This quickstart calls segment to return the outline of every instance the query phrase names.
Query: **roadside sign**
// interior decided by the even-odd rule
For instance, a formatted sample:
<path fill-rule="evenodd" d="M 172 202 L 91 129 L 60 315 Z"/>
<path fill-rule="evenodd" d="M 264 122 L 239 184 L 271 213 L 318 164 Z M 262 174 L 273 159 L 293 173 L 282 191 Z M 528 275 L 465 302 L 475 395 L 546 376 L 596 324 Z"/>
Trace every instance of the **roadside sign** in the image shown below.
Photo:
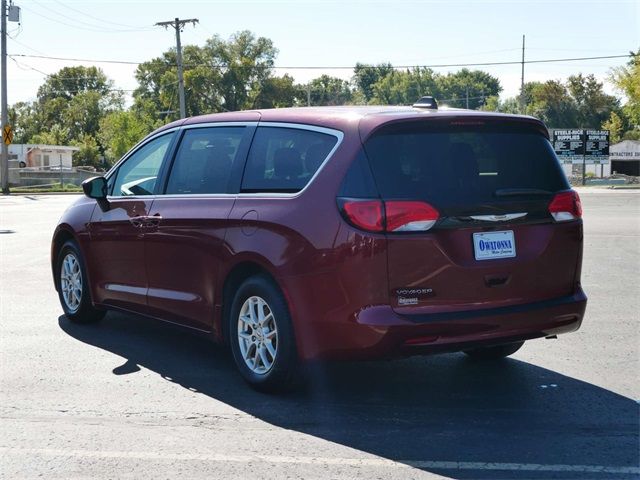
<path fill-rule="evenodd" d="M 590 157 L 587 161 L 591 160 L 595 163 L 608 163 L 609 149 L 609 130 L 586 130 L 585 135 L 585 156 Z"/>
<path fill-rule="evenodd" d="M 609 164 L 609 130 L 601 130 L 566 129 L 564 130 L 554 130 L 552 135 L 554 149 L 558 157 L 563 163 L 572 164 Z"/>
<path fill-rule="evenodd" d="M 7 124 L 6 126 L 5 124 L 2 131 L 3 141 L 6 145 L 10 145 L 11 144 L 13 140 L 14 134 L 12 127 L 12 126 Z"/>
<path fill-rule="evenodd" d="M 584 149 L 584 130 L 580 129 L 569 129 L 567 130 L 553 130 L 553 146 L 557 156 L 563 161 L 570 161 L 579 158 L 581 162 Z"/>

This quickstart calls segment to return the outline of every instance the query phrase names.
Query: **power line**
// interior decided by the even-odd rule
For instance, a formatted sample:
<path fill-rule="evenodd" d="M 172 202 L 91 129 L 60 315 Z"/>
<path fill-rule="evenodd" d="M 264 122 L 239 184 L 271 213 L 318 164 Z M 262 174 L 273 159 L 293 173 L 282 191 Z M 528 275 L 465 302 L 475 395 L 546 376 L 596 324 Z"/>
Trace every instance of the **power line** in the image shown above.
<path fill-rule="evenodd" d="M 47 55 L 43 52 L 33 48 L 19 41 L 15 38 L 8 36 L 9 39 L 13 42 L 19 45 L 40 55 L 46 56 Z"/>
<path fill-rule="evenodd" d="M 131 32 L 148 31 L 141 29 L 131 29 L 127 30 L 123 29 L 108 29 L 102 28 L 97 25 L 81 21 L 56 12 L 52 12 L 64 18 L 69 20 L 69 23 L 43 14 L 29 7 L 23 6 L 21 7 L 35 15 L 55 23 L 61 24 L 71 28 L 98 33 L 124 33 Z"/>
<path fill-rule="evenodd" d="M 481 66 L 522 65 L 522 60 L 517 61 L 488 62 L 468 63 L 446 64 L 402 65 L 391 66 L 392 69 L 396 70 L 422 68 L 468 67 Z M 21 54 L 14 54 L 10 56 L 66 61 L 97 63 L 117 64 L 140 65 L 147 62 L 95 59 L 60 57 L 52 56 Z M 637 54 L 627 53 L 629 54 L 583 57 L 547 59 L 525 60 L 524 64 L 557 63 L 591 60 L 601 60 L 610 59 L 629 58 L 637 56 Z M 300 70 L 353 70 L 356 66 L 329 66 L 310 65 L 306 66 L 274 66 L 269 68 L 273 69 Z M 231 66 L 227 64 L 218 64 L 200 63 L 198 64 L 184 64 L 185 67 L 208 66 L 218 68 L 227 68 Z M 253 65 L 233 65 L 234 68 L 253 68 Z M 388 68 L 388 66 L 367 65 L 368 68 Z"/>
<path fill-rule="evenodd" d="M 80 14 L 86 17 L 96 20 L 101 23 L 107 23 L 113 25 L 130 29 L 152 30 L 154 28 L 151 26 L 136 26 L 118 23 L 103 19 L 89 14 L 76 8 L 70 6 L 58 0 L 53 0 L 58 4 L 70 10 Z"/>

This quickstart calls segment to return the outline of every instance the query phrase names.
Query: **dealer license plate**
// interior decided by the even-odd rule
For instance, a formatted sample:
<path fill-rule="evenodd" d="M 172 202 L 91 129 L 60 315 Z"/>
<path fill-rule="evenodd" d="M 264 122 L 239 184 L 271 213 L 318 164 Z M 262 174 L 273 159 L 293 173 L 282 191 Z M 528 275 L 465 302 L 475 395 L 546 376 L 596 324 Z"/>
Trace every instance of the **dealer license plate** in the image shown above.
<path fill-rule="evenodd" d="M 513 231 L 498 231 L 496 232 L 490 232 L 474 233 L 473 237 L 475 260 L 483 260 L 516 257 L 516 249 Z"/>

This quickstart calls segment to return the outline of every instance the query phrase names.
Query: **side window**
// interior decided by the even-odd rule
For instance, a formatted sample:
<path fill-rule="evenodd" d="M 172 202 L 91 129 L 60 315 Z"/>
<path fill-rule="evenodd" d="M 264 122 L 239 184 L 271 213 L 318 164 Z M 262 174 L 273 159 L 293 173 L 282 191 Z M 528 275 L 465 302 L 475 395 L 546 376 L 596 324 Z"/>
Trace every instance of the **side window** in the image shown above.
<path fill-rule="evenodd" d="M 145 195 L 153 195 L 156 183 L 161 166 L 174 134 L 170 133 L 155 139 L 147 143 L 130 156 L 118 169 L 115 176 L 112 193 L 113 196 Z"/>
<path fill-rule="evenodd" d="M 226 127 L 194 128 L 186 131 L 183 138 L 170 173 L 166 193 L 171 194 L 189 194 L 226 193 L 234 162 L 242 139 L 246 129 L 242 126 L 236 127 Z"/>
<path fill-rule="evenodd" d="M 241 187 L 241 192 L 297 192 L 304 188 L 327 157 L 337 142 L 336 136 L 310 130 L 274 127 L 258 127 L 247 161 Z"/>

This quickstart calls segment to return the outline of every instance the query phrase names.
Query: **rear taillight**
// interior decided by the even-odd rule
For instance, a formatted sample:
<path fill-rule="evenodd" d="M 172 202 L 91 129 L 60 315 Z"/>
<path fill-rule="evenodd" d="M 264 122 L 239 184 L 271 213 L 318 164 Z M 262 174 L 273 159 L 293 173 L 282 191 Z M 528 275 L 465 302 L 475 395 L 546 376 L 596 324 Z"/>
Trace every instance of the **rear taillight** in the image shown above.
<path fill-rule="evenodd" d="M 548 208 L 555 221 L 568 221 L 577 219 L 582 217 L 582 208 L 580 199 L 578 193 L 573 190 L 562 192 L 555 195 Z"/>
<path fill-rule="evenodd" d="M 433 207 L 427 203 L 415 201 L 385 201 L 386 219 L 386 230 L 391 232 L 414 231 L 427 231 L 435 224 L 439 217 L 438 211 Z"/>
<path fill-rule="evenodd" d="M 395 200 L 391 201 L 348 199 L 341 198 L 338 202 L 345 218 L 353 225 L 364 230 L 372 232 L 425 232 L 434 226 L 439 217 L 438 211 L 428 203 L 417 201 L 407 201 Z"/>
<path fill-rule="evenodd" d="M 345 200 L 342 204 L 342 209 L 347 219 L 355 226 L 367 231 L 376 232 L 382 232 L 384 229 L 384 218 L 382 201 L 378 200 L 367 200 L 359 201 Z"/>

